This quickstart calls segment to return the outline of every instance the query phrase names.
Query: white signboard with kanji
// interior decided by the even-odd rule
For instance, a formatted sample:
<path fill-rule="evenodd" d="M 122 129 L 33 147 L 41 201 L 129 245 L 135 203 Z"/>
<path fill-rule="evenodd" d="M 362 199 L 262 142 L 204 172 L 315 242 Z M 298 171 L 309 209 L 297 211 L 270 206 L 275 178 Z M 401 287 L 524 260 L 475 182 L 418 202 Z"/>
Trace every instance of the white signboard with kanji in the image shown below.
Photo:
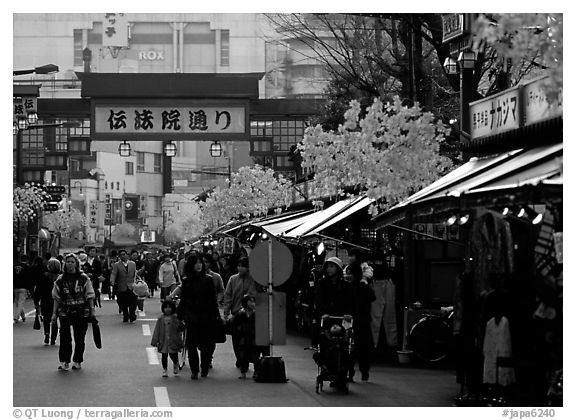
<path fill-rule="evenodd" d="M 224 106 L 205 105 L 198 103 L 190 102 L 189 106 L 178 103 L 172 105 L 168 104 L 159 106 L 154 104 L 147 105 L 97 104 L 94 109 L 94 136 L 106 138 L 120 138 L 124 135 L 132 135 L 142 140 L 146 140 L 146 135 L 155 135 L 154 140 L 158 140 L 157 135 L 164 135 L 175 139 L 188 137 L 197 138 L 202 135 L 238 135 L 242 136 L 246 134 L 246 106 Z"/>
<path fill-rule="evenodd" d="M 518 88 L 514 88 L 505 91 L 499 94 L 470 104 L 470 133 L 472 139 L 498 134 L 506 131 L 519 128 L 521 123 L 520 92 Z"/>
<path fill-rule="evenodd" d="M 99 211 L 99 205 L 98 201 L 90 201 L 89 208 L 89 223 L 90 227 L 97 227 L 98 225 Z"/>

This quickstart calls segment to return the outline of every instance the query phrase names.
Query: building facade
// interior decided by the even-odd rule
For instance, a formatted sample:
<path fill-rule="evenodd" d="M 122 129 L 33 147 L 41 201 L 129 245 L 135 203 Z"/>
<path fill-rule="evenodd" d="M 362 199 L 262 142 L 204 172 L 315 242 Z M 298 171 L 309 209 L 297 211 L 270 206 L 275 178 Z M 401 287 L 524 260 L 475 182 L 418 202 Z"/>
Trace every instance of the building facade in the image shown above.
<path fill-rule="evenodd" d="M 311 98 L 321 96 L 323 85 L 312 81 L 319 75 L 313 64 L 289 57 L 295 52 L 284 44 L 268 42 L 273 31 L 262 14 L 133 14 L 109 13 L 41 14 L 14 14 L 14 69 L 32 68 L 47 63 L 59 65 L 59 72 L 51 75 L 16 76 L 13 83 L 41 85 L 39 99 L 80 99 L 82 83 L 76 73 L 183 73 L 216 74 L 261 73 L 258 89 L 260 98 Z M 176 140 L 177 154 L 169 161 L 163 157 L 163 142 L 153 140 L 131 141 L 131 157 L 118 156 L 118 143 L 90 138 L 90 120 L 85 118 L 85 109 L 77 115 L 45 117 L 38 123 L 54 125 L 40 130 L 29 130 L 22 133 L 22 161 L 24 180 L 34 180 L 68 185 L 70 195 L 80 208 L 81 200 L 74 199 L 73 188 L 83 183 L 85 193 L 99 203 L 98 217 L 111 223 L 103 229 L 87 226 L 85 239 L 98 242 L 111 235 L 112 227 L 124 221 L 156 230 L 164 223 L 163 182 L 166 165 L 170 165 L 172 192 L 192 197 L 216 185 L 225 185 L 227 178 L 221 174 L 233 172 L 243 166 L 260 163 L 291 174 L 292 166 L 288 159 L 289 148 L 302 138 L 306 116 L 294 119 L 271 115 L 262 106 L 263 112 L 250 123 L 254 139 L 250 141 L 221 141 L 225 153 L 215 159 L 209 152 L 210 141 Z M 91 140 L 89 153 L 68 154 L 66 170 L 41 170 L 47 163 L 46 149 L 66 155 L 70 136 Z M 126 217 L 126 199 L 139 208 L 138 218 Z M 90 199 L 86 198 L 84 204 L 85 215 L 90 218 Z M 278 56 L 283 61 L 283 76 L 278 78 Z M 308 70 L 301 72 L 289 70 L 306 65 Z"/>

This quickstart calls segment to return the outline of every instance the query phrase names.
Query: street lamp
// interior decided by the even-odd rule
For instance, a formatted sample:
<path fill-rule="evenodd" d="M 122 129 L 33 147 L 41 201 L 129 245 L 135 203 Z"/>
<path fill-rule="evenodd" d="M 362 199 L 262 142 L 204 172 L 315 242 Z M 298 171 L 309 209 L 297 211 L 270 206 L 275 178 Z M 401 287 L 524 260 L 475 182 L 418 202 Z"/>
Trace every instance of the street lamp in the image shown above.
<path fill-rule="evenodd" d="M 125 140 L 124 140 L 122 144 L 121 142 L 118 148 L 118 152 L 121 157 L 129 157 L 131 154 L 131 147 L 129 143 Z"/>
<path fill-rule="evenodd" d="M 18 129 L 21 130 L 27 130 L 29 127 L 29 122 L 27 118 L 25 117 L 19 117 L 17 121 Z"/>
<path fill-rule="evenodd" d="M 476 57 L 474 52 L 472 51 L 463 51 L 459 53 L 458 60 L 457 60 L 459 65 L 461 69 L 473 69 L 475 65 Z"/>
<path fill-rule="evenodd" d="M 458 74 L 458 63 L 453 58 L 449 57 L 447 57 L 444 62 L 443 66 L 445 70 L 448 75 L 454 75 Z"/>
<path fill-rule="evenodd" d="M 13 76 L 28 74 L 49 74 L 56 73 L 59 71 L 59 67 L 56 65 L 52 64 L 48 64 L 46 65 L 40 66 L 33 69 L 19 70 L 14 70 L 13 72 Z"/>
<path fill-rule="evenodd" d="M 214 141 L 210 146 L 210 149 L 209 149 L 211 157 L 221 157 L 222 155 L 222 150 L 223 150 L 222 146 L 218 141 Z"/>
<path fill-rule="evenodd" d="M 169 157 L 173 157 L 176 156 L 177 150 L 177 146 L 171 141 L 169 142 L 164 144 L 164 152 L 165 156 Z"/>

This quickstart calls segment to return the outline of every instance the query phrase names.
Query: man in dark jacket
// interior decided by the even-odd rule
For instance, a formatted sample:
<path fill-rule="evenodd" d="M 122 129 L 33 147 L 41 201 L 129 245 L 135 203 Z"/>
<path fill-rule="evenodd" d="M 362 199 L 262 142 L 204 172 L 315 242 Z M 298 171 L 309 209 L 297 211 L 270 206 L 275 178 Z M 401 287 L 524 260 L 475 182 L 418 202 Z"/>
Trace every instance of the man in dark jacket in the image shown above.
<path fill-rule="evenodd" d="M 358 301 L 358 310 L 356 318 L 354 320 L 354 332 L 355 348 L 348 375 L 349 381 L 353 382 L 355 360 L 357 360 L 363 381 L 367 381 L 369 377 L 370 361 L 374 345 L 371 330 L 371 304 L 376 298 L 373 283 L 373 270 L 365 261 L 364 252 L 359 248 L 352 248 L 349 252 L 349 265 L 345 268 L 344 273 L 345 277 L 351 282 L 355 289 Z"/>
<path fill-rule="evenodd" d="M 316 292 L 314 306 L 315 318 L 319 319 L 323 315 L 337 316 L 350 315 L 356 317 L 358 308 L 356 292 L 351 282 L 345 280 L 343 274 L 343 265 L 341 260 L 336 257 L 330 257 L 325 262 L 323 268 L 323 277 L 319 280 Z"/>
<path fill-rule="evenodd" d="M 27 255 L 21 255 L 20 260 L 13 268 L 13 317 L 14 323 L 17 323 L 21 317 L 22 322 L 25 322 L 24 304 L 26 300 L 28 293 L 31 292 L 33 286 L 30 277 L 30 268 L 28 262 L 29 260 Z"/>
<path fill-rule="evenodd" d="M 157 287 L 158 271 L 159 265 L 153 254 L 151 252 L 147 252 L 142 267 L 140 268 L 139 273 L 147 284 L 149 288 L 151 297 L 153 297 Z"/>
<path fill-rule="evenodd" d="M 117 285 L 117 294 L 118 300 L 123 316 L 123 322 L 134 322 L 137 318 L 136 313 L 137 301 L 137 297 L 132 291 L 134 286 L 136 271 L 136 265 L 133 261 L 128 259 L 127 251 L 122 249 L 119 252 L 120 261 L 113 264 L 110 280 L 112 286 Z"/>
<path fill-rule="evenodd" d="M 92 247 L 87 250 L 88 255 L 86 260 L 82 266 L 82 270 L 88 275 L 92 283 L 93 288 L 95 293 L 95 300 L 94 302 L 95 306 L 102 307 L 101 303 L 100 292 L 100 285 L 104 278 L 102 275 L 103 271 L 99 258 L 97 258 L 97 252 L 95 247 Z"/>

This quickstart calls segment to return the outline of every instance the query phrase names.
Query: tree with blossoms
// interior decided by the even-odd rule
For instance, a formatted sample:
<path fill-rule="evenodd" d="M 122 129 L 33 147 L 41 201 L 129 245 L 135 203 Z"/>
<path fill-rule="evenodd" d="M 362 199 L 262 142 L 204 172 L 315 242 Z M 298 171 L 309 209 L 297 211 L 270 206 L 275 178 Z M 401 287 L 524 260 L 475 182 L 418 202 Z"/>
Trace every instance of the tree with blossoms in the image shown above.
<path fill-rule="evenodd" d="M 164 237 L 167 242 L 180 242 L 184 240 L 188 240 L 199 237 L 202 233 L 205 227 L 201 219 L 202 215 L 200 208 L 196 203 L 190 203 L 190 205 L 182 205 L 179 212 L 174 215 L 168 223 L 163 233 Z"/>
<path fill-rule="evenodd" d="M 75 236 L 73 235 L 87 225 L 87 218 L 77 209 L 72 207 L 68 210 L 58 211 L 46 214 L 43 219 L 43 224 L 51 231 L 57 232 L 63 237 L 69 238 Z"/>
<path fill-rule="evenodd" d="M 19 186 L 13 189 L 13 222 L 27 222 L 32 220 L 40 214 L 43 204 L 49 198 L 49 194 L 44 190 L 33 184 L 25 183 L 24 186 Z"/>
<path fill-rule="evenodd" d="M 345 123 L 340 125 L 336 131 L 326 133 L 319 124 L 307 129 L 303 140 L 299 147 L 302 158 L 302 166 L 314 172 L 314 181 L 311 186 L 313 196 L 333 196 L 349 194 L 353 191 L 377 200 L 376 204 L 370 207 L 370 211 L 373 215 L 379 210 L 384 210 L 431 183 L 451 169 L 453 162 L 439 154 L 439 146 L 450 129 L 436 119 L 431 112 L 423 112 L 418 104 L 410 107 L 402 105 L 400 98 L 396 96 L 392 103 L 383 104 L 379 99 L 375 99 L 372 105 L 365 110 L 365 116 L 361 117 L 362 110 L 359 102 L 353 100 L 345 114 Z"/>
<path fill-rule="evenodd" d="M 473 28 L 474 36 L 474 44 L 477 51 L 483 52 L 489 47 L 497 54 L 496 66 L 504 66 L 509 68 L 509 73 L 513 74 L 518 81 L 525 75 L 532 78 L 541 74 L 546 74 L 550 76 L 546 87 L 549 100 L 553 102 L 562 100 L 561 95 L 563 83 L 563 14 L 531 13 L 506 13 L 504 14 L 483 14 L 478 17 Z"/>
<path fill-rule="evenodd" d="M 265 168 L 259 165 L 249 167 L 241 167 L 237 173 L 232 174 L 229 187 L 217 189 L 209 195 L 205 202 L 201 204 L 203 223 L 209 228 L 218 226 L 233 220 L 252 217 L 267 214 L 269 209 L 287 207 L 291 202 L 291 183 L 281 175 L 275 175 L 271 168 Z"/>

